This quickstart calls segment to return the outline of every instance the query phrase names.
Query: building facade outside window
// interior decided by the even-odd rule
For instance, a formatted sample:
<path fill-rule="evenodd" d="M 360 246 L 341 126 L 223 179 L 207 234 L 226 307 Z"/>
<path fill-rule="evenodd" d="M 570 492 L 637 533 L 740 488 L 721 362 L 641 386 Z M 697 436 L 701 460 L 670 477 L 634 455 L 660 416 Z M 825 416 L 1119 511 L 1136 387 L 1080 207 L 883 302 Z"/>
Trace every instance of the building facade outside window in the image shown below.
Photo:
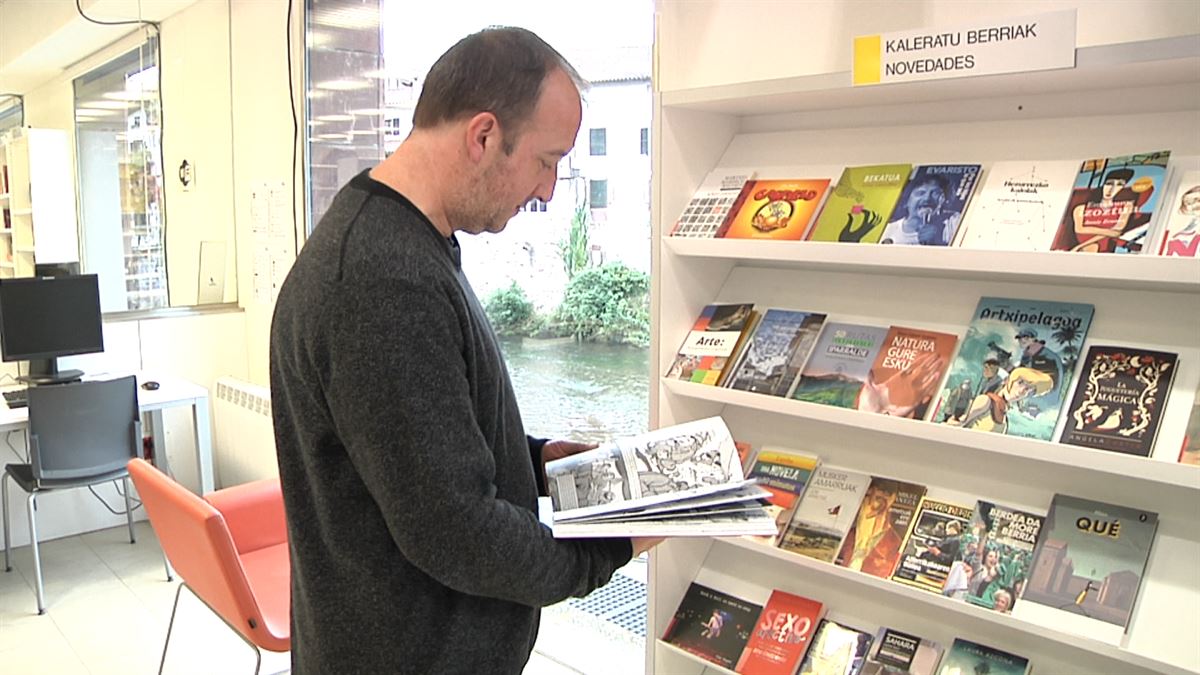
<path fill-rule="evenodd" d="M 608 181 L 602 179 L 598 180 L 589 180 L 589 204 L 592 209 L 603 209 L 608 207 Z"/>
<path fill-rule="evenodd" d="M 640 131 L 640 155 L 649 155 L 649 129 L 644 127 Z"/>
<path fill-rule="evenodd" d="M 589 154 L 593 156 L 603 156 L 607 154 L 607 131 L 605 128 L 589 129 Z"/>

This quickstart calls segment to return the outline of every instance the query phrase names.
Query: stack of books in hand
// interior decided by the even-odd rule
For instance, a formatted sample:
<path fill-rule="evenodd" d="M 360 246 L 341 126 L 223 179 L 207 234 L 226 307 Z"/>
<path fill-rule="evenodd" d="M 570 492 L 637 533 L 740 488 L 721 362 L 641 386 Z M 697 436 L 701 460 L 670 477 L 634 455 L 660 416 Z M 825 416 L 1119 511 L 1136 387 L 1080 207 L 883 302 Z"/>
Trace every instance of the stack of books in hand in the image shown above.
<path fill-rule="evenodd" d="M 550 500 L 543 500 L 542 519 L 558 538 L 622 536 L 714 536 L 775 535 L 776 521 L 767 508 L 770 492 L 744 477 L 735 444 L 722 418 L 712 417 L 621 439 L 589 451 L 546 463 Z"/>

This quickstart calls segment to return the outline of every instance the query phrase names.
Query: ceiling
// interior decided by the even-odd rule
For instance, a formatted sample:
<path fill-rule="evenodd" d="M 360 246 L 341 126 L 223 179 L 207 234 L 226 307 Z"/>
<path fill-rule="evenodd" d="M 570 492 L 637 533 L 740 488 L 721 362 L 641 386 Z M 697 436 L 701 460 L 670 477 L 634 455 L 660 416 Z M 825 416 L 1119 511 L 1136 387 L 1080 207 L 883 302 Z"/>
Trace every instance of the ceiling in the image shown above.
<path fill-rule="evenodd" d="M 75 0 L 0 0 L 0 92 L 26 94 L 59 75 L 68 67 L 137 29 L 136 25 L 105 26 L 89 22 L 78 14 Z M 101 21 L 137 20 L 141 9 L 141 19 L 158 22 L 193 4 L 197 0 L 81 0 L 80 4 L 87 15 Z"/>

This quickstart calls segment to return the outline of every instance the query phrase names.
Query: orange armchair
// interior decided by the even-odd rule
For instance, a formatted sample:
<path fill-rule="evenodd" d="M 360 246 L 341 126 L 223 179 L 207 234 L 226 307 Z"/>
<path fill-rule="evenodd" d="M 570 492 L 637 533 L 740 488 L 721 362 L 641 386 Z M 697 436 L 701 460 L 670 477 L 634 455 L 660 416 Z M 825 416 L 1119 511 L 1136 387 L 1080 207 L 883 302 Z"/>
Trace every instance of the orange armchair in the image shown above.
<path fill-rule="evenodd" d="M 261 649 L 277 652 L 290 651 L 290 564 L 283 503 L 278 479 L 264 480 L 216 491 L 201 499 L 142 459 L 133 459 L 127 467 L 165 554 L 182 581 L 177 594 L 159 667 L 162 673 L 180 593 L 185 586 L 256 650 L 256 674 L 261 667 Z"/>

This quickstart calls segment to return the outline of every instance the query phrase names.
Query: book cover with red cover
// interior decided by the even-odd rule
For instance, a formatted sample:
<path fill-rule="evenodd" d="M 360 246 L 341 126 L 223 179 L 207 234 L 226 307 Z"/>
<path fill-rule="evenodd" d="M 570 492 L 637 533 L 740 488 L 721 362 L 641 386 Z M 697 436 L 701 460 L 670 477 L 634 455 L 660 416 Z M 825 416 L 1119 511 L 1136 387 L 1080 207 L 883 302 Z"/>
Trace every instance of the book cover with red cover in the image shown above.
<path fill-rule="evenodd" d="M 735 210 L 722 228 L 718 231 L 717 236 L 727 238 L 750 238 L 784 240 L 802 240 L 830 184 L 830 179 L 801 179 L 797 180 L 760 180 L 747 182 L 734 205 Z"/>
<path fill-rule="evenodd" d="M 764 607 L 737 664 L 736 671 L 745 675 L 793 675 L 808 647 L 816 627 L 825 612 L 824 605 L 817 601 L 775 589 Z"/>
<path fill-rule="evenodd" d="M 886 336 L 866 381 L 859 393 L 855 407 L 859 410 L 918 419 L 924 419 L 929 406 L 943 378 L 957 342 L 957 335 L 897 326 L 892 326 Z"/>

